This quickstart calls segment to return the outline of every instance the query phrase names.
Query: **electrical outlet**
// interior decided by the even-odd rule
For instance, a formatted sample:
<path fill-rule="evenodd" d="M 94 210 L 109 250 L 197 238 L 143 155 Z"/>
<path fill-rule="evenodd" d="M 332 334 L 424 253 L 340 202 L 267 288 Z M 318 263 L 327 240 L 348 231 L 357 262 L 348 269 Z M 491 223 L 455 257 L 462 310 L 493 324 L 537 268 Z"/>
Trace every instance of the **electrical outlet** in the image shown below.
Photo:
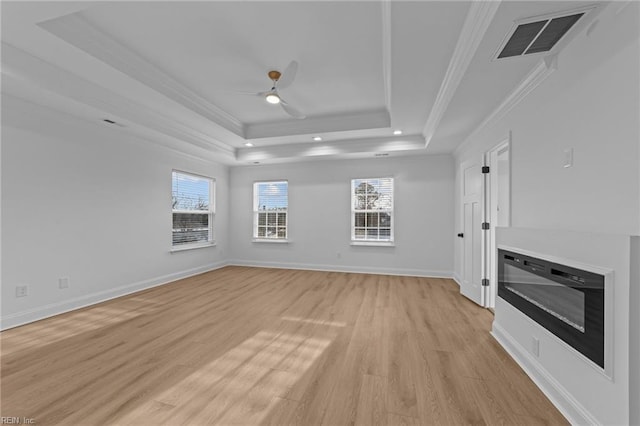
<path fill-rule="evenodd" d="M 69 288 L 70 284 L 69 279 L 69 277 L 62 277 L 58 279 L 59 287 L 59 289 L 64 289 Z"/>
<path fill-rule="evenodd" d="M 540 343 L 538 338 L 532 336 L 531 345 L 531 351 L 534 356 L 539 357 L 540 349 Z"/>
<path fill-rule="evenodd" d="M 22 286 L 16 286 L 16 297 L 26 297 L 28 294 L 28 286 L 24 285 Z"/>

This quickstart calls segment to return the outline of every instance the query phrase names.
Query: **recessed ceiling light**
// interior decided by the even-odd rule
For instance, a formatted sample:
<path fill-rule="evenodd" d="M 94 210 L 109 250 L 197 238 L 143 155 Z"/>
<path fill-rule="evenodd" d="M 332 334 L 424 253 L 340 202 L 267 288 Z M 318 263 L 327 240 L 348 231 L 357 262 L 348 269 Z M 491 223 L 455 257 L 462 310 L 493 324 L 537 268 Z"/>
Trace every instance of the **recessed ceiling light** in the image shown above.
<path fill-rule="evenodd" d="M 245 143 L 245 146 L 249 147 L 253 147 L 254 145 L 254 144 L 250 142 L 246 142 L 248 143 Z"/>
<path fill-rule="evenodd" d="M 314 139 L 312 140 L 317 141 L 322 141 L 322 137 L 318 136 L 316 136 L 312 138 Z"/>
<path fill-rule="evenodd" d="M 251 164 L 257 165 L 261 163 L 259 161 L 255 161 Z"/>
<path fill-rule="evenodd" d="M 393 133 L 395 135 L 401 135 L 403 133 L 402 130 L 401 130 L 397 129 L 399 130 L 394 130 Z"/>

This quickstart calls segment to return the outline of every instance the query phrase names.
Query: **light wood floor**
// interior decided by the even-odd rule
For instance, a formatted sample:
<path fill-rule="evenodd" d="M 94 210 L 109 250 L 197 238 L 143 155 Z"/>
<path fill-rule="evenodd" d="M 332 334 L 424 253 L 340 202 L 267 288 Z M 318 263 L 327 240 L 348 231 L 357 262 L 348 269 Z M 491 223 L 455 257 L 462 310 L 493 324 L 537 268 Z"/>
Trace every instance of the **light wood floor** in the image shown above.
<path fill-rule="evenodd" d="M 452 280 L 236 267 L 225 268 L 1 333 L 1 415 L 33 418 L 38 425 L 168 424 L 319 425 L 567 424 L 560 414 L 488 333 L 493 315 L 460 296 Z"/>

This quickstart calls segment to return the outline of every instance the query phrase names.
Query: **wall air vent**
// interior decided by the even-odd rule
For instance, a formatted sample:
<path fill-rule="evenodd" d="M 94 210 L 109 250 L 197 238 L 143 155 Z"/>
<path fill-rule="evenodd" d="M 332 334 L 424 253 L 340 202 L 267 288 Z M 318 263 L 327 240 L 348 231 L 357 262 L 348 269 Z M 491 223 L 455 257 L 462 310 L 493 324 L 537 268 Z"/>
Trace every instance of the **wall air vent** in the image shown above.
<path fill-rule="evenodd" d="M 565 13 L 548 16 L 527 19 L 517 22 L 511 30 L 498 50 L 497 59 L 513 57 L 545 52 L 550 51 L 569 31 L 578 21 L 590 11 L 593 7 L 583 9 Z"/>

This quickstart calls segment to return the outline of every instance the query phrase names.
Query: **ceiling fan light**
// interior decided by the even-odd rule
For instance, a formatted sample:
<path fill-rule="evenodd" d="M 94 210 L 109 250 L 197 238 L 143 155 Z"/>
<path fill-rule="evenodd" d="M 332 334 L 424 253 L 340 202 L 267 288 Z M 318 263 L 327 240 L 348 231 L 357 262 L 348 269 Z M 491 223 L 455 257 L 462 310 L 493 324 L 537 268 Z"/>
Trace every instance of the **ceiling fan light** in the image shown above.
<path fill-rule="evenodd" d="M 265 96 L 265 99 L 268 103 L 273 104 L 279 104 L 281 100 L 280 99 L 278 95 L 274 93 L 270 93 Z"/>

